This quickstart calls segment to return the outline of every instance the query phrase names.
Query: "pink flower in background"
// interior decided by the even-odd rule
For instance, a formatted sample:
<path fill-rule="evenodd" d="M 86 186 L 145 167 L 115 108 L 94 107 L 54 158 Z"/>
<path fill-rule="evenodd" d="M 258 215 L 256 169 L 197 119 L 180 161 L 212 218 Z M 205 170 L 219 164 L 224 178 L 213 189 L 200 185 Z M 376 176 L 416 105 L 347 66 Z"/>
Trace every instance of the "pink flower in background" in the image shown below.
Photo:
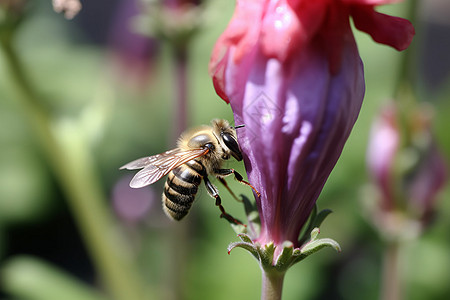
<path fill-rule="evenodd" d="M 145 220 L 148 216 L 150 211 L 155 204 L 155 203 L 159 204 L 160 198 L 151 187 L 140 189 L 134 189 L 129 186 L 129 183 L 132 177 L 128 176 L 125 176 L 118 181 L 115 185 L 112 192 L 112 201 L 113 207 L 117 215 L 124 223 L 131 224 L 136 224 Z"/>
<path fill-rule="evenodd" d="M 410 218 L 426 222 L 433 211 L 437 194 L 443 187 L 447 178 L 447 173 L 444 159 L 438 150 L 431 132 L 430 117 L 426 109 L 422 109 L 414 114 L 405 112 L 395 105 L 391 104 L 383 109 L 373 124 L 369 141 L 367 160 L 370 173 L 377 187 L 380 191 L 380 205 L 381 213 L 404 213 Z"/>
<path fill-rule="evenodd" d="M 349 22 L 351 16 L 357 28 L 370 34 L 375 41 L 403 50 L 409 45 L 414 34 L 414 29 L 409 21 L 375 12 L 374 6 L 395 1 L 331 0 L 314 1 L 298 0 L 238 0 L 233 18 L 215 46 L 210 63 L 210 71 L 217 94 L 231 104 L 236 124 L 245 124 L 244 128 L 237 130 L 249 180 L 262 195 L 256 198 L 261 221 L 261 233 L 255 240 L 263 244 L 273 242 L 277 246 L 287 240 L 298 246 L 298 237 L 330 173 L 338 159 L 359 113 L 364 93 L 364 80 L 363 67 Z"/>
<path fill-rule="evenodd" d="M 139 90 L 146 88 L 151 74 L 152 64 L 157 55 L 159 44 L 155 38 L 145 36 L 141 33 L 136 32 L 136 28 L 131 27 L 134 19 L 139 15 L 139 5 L 138 0 L 123 0 L 118 2 L 118 7 L 112 20 L 109 37 L 109 41 L 111 45 L 113 67 L 118 80 L 122 84 L 128 85 Z"/>
<path fill-rule="evenodd" d="M 380 189 L 382 196 L 380 204 L 383 210 L 393 210 L 395 203 L 395 188 L 393 185 L 394 176 L 393 171 L 394 163 L 398 149 L 400 145 L 401 141 L 399 126 L 397 118 L 397 112 L 394 106 L 389 106 L 384 109 L 373 124 L 370 137 L 367 155 L 367 160 L 368 166 L 373 178 Z"/>

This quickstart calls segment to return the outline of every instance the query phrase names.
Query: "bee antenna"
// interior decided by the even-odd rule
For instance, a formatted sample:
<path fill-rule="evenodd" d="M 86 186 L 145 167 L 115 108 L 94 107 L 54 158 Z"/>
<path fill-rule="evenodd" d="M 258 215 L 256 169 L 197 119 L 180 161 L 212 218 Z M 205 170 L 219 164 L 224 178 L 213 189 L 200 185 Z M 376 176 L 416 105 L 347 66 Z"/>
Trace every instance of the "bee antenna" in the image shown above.
<path fill-rule="evenodd" d="M 243 125 L 239 125 L 235 126 L 235 129 L 241 128 L 246 126 L 244 125 L 246 124 L 241 124 Z"/>

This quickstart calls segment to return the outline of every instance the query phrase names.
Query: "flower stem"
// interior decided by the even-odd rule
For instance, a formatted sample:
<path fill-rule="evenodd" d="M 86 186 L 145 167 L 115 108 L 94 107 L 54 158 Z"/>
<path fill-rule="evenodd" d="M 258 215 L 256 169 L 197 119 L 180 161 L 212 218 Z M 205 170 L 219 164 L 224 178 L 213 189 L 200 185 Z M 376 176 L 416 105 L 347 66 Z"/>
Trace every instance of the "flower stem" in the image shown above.
<path fill-rule="evenodd" d="M 268 271 L 262 270 L 262 283 L 261 300 L 281 300 L 283 283 L 285 274 L 284 272 L 282 273 L 275 271 Z"/>
<path fill-rule="evenodd" d="M 187 262 L 189 258 L 190 247 L 189 246 L 192 223 L 190 220 L 184 220 L 184 224 L 172 223 L 171 230 L 172 233 L 169 240 L 170 254 L 171 259 L 169 264 L 168 271 L 169 274 L 166 280 L 167 289 L 171 292 L 165 298 L 169 300 L 178 300 L 186 298 L 183 288 L 186 274 L 187 274 Z M 173 109 L 176 117 L 173 124 L 172 133 L 170 144 L 172 145 L 186 128 L 188 124 L 187 107 L 188 107 L 187 82 L 188 47 L 180 45 L 172 45 L 173 54 L 172 55 L 174 88 Z M 183 251 L 179 251 L 180 245 L 185 245 Z"/>
<path fill-rule="evenodd" d="M 400 261 L 400 246 L 399 242 L 389 242 L 385 249 L 383 265 L 382 278 L 382 283 L 380 299 L 385 300 L 397 300 L 402 299 L 401 286 Z"/>
<path fill-rule="evenodd" d="M 175 72 L 174 76 L 175 80 L 175 97 L 174 106 L 175 104 L 176 117 L 174 129 L 174 140 L 176 140 L 182 132 L 186 129 L 187 125 L 187 113 L 188 115 L 187 106 L 188 99 L 187 90 L 187 72 L 188 52 L 186 46 L 182 46 L 174 49 L 174 54 Z"/>
<path fill-rule="evenodd" d="M 40 96 L 29 79 L 21 62 L 12 45 L 12 39 L 9 35 L 0 37 L 0 42 L 5 58 L 6 66 L 9 70 L 10 78 L 18 93 L 16 98 L 22 105 L 31 129 L 34 130 L 36 138 L 65 194 L 68 204 L 77 223 L 94 263 L 103 283 L 114 300 L 136 300 L 145 299 L 143 286 L 140 281 L 125 247 L 126 243 L 122 240 L 112 216 L 106 204 L 107 203 L 94 167 L 94 163 L 87 143 L 77 129 L 70 131 L 68 135 L 57 133 L 65 132 L 54 124 Z"/>

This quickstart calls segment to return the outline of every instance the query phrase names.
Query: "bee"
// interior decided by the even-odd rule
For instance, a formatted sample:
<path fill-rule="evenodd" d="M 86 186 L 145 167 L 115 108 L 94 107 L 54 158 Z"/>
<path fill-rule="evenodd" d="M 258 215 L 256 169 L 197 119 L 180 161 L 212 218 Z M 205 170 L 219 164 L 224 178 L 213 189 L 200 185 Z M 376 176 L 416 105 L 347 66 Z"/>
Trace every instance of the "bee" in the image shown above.
<path fill-rule="evenodd" d="M 188 131 L 182 134 L 177 143 L 177 148 L 153 156 L 140 158 L 119 168 L 131 170 L 142 169 L 131 179 L 130 188 L 140 188 L 152 184 L 168 174 L 162 197 L 163 210 L 170 219 L 180 220 L 187 215 L 195 199 L 199 187 L 203 179 L 209 195 L 215 199 L 215 205 L 219 207 L 222 216 L 232 223 L 243 224 L 227 213 L 222 205 L 218 190 L 210 181 L 208 175 L 215 176 L 230 192 L 235 197 L 223 177 L 233 174 L 236 180 L 251 187 L 259 197 L 259 192 L 241 176 L 236 170 L 222 168 L 223 162 L 233 157 L 238 161 L 244 159 L 237 141 L 235 128 L 231 126 L 225 119 L 213 119 L 210 126 L 205 125 Z"/>

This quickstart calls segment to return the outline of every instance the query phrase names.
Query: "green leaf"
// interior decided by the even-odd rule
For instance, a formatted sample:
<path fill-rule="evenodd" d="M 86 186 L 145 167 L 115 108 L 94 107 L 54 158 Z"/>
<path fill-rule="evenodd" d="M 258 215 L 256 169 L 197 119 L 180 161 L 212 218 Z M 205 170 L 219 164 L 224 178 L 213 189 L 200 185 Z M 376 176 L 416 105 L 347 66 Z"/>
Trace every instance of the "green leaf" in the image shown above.
<path fill-rule="evenodd" d="M 313 223 L 313 228 L 317 227 L 321 227 L 320 226 L 327 216 L 331 213 L 332 213 L 332 210 L 328 209 L 323 209 L 317 214 Z"/>
<path fill-rule="evenodd" d="M 4 290 L 16 299 L 43 300 L 77 300 L 81 299 L 88 300 L 106 300 L 107 298 L 98 291 L 77 279 L 70 274 L 42 260 L 29 256 L 17 256 L 7 261 L 4 265 L 1 271 L 1 279 Z"/>

